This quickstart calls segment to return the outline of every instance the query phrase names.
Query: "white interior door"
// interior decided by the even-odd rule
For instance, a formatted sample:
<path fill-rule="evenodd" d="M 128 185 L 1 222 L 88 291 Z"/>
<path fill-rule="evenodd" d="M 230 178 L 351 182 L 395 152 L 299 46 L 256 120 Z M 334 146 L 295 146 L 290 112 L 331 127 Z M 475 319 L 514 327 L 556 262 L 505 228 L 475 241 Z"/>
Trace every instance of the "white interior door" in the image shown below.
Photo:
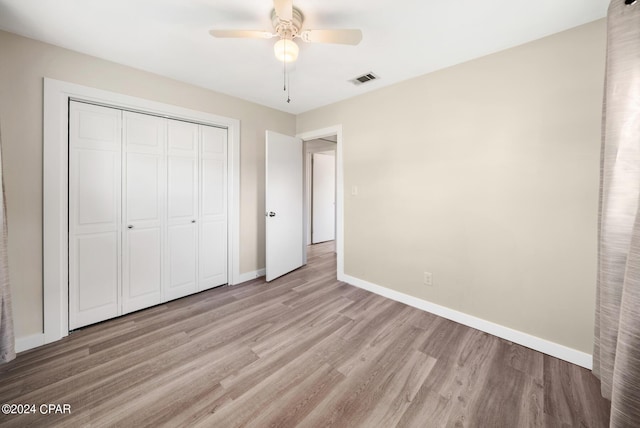
<path fill-rule="evenodd" d="M 301 139 L 280 134 L 266 130 L 265 198 L 266 216 L 265 232 L 266 236 L 266 280 L 270 281 L 302 266 L 304 258 L 303 223 L 303 145 Z"/>
<path fill-rule="evenodd" d="M 335 155 L 328 153 L 314 153 L 312 164 L 312 243 L 318 243 L 333 240 L 335 239 Z"/>
<path fill-rule="evenodd" d="M 69 328 L 74 329 L 119 315 L 121 206 L 121 111 L 114 109 L 71 101 L 69 123 Z"/>
<path fill-rule="evenodd" d="M 158 117 L 125 111 L 123 115 L 124 145 L 125 149 L 124 166 L 124 222 L 126 226 L 123 242 L 123 313 L 127 313 L 157 304 L 162 302 L 163 262 L 164 218 L 166 186 L 165 155 L 166 121 Z"/>
<path fill-rule="evenodd" d="M 227 283 L 227 202 L 227 130 L 214 127 L 200 125 L 200 131 L 201 135 L 200 188 L 201 199 L 200 210 L 199 238 L 200 242 L 199 276 L 199 289 L 204 290 Z"/>
<path fill-rule="evenodd" d="M 198 238 L 197 234 L 198 200 L 198 125 L 183 121 L 167 120 L 167 227 L 166 276 L 164 298 L 165 302 L 197 292 L 197 258 Z"/>

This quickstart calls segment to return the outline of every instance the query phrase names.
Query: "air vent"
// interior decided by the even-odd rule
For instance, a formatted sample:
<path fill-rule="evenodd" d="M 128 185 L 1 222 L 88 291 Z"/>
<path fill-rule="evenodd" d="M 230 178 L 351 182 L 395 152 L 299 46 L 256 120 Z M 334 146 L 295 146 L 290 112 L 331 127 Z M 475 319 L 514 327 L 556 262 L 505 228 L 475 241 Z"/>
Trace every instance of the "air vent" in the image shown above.
<path fill-rule="evenodd" d="M 357 77 L 351 80 L 352 83 L 356 85 L 361 85 L 361 84 L 369 82 L 373 80 L 379 79 L 379 77 L 372 72 L 365 74 Z"/>

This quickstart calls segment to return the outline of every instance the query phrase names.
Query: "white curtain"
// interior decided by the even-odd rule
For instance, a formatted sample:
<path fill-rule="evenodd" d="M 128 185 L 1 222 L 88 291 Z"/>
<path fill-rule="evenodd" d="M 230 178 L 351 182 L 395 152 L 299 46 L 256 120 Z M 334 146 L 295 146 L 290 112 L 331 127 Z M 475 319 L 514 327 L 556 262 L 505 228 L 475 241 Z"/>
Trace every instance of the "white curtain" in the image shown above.
<path fill-rule="evenodd" d="M 6 209 L 2 162 L 2 139 L 0 134 L 0 189 L 2 193 L 1 197 L 2 203 L 0 209 L 0 222 L 2 229 L 0 236 L 0 363 L 11 361 L 15 358 L 15 343 L 11 299 L 11 293 L 9 281 L 7 243 L 7 228 Z"/>
<path fill-rule="evenodd" d="M 611 427 L 640 427 L 640 176 L 640 1 L 612 0 L 609 7 L 607 22 L 607 55 L 603 120 L 602 158 L 600 200 L 599 251 L 598 281 L 593 372 L 601 381 L 602 395 L 611 400 Z"/>

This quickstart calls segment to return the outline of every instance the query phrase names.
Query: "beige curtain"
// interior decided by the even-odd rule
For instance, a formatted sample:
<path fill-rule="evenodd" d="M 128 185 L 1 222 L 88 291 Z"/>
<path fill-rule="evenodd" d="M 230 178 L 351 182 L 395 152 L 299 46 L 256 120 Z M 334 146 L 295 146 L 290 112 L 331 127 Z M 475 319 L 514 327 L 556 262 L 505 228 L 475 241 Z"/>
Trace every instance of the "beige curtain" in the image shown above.
<path fill-rule="evenodd" d="M 7 230 L 6 209 L 3 174 L 2 170 L 1 141 L 1 132 L 0 135 L 0 189 L 2 193 L 1 197 L 2 203 L 0 207 L 0 221 L 2 229 L 0 236 L 0 363 L 11 361 L 15 358 L 15 344 L 11 300 L 11 292 L 9 282 L 7 244 Z"/>
<path fill-rule="evenodd" d="M 640 163 L 640 1 L 622 0 L 611 0 L 607 21 L 607 55 L 603 117 L 602 157 L 600 199 L 599 256 L 593 373 L 600 379 L 603 396 L 611 400 L 611 427 L 640 427 Z"/>

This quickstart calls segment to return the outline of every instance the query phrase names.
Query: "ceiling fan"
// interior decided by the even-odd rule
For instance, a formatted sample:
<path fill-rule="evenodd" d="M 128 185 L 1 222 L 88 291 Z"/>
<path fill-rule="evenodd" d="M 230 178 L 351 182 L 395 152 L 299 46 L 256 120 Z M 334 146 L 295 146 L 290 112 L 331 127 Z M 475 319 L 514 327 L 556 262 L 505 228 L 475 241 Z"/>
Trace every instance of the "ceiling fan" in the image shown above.
<path fill-rule="evenodd" d="M 357 29 L 302 30 L 304 17 L 301 11 L 293 5 L 293 0 L 273 0 L 274 8 L 271 13 L 271 18 L 274 31 L 244 30 L 213 29 L 209 33 L 215 38 L 269 38 L 276 37 L 280 38 L 274 47 L 275 54 L 278 59 L 286 63 L 296 61 L 299 49 L 293 40 L 299 38 L 308 43 L 327 43 L 353 45 L 359 44 L 362 38 L 362 32 Z"/>

